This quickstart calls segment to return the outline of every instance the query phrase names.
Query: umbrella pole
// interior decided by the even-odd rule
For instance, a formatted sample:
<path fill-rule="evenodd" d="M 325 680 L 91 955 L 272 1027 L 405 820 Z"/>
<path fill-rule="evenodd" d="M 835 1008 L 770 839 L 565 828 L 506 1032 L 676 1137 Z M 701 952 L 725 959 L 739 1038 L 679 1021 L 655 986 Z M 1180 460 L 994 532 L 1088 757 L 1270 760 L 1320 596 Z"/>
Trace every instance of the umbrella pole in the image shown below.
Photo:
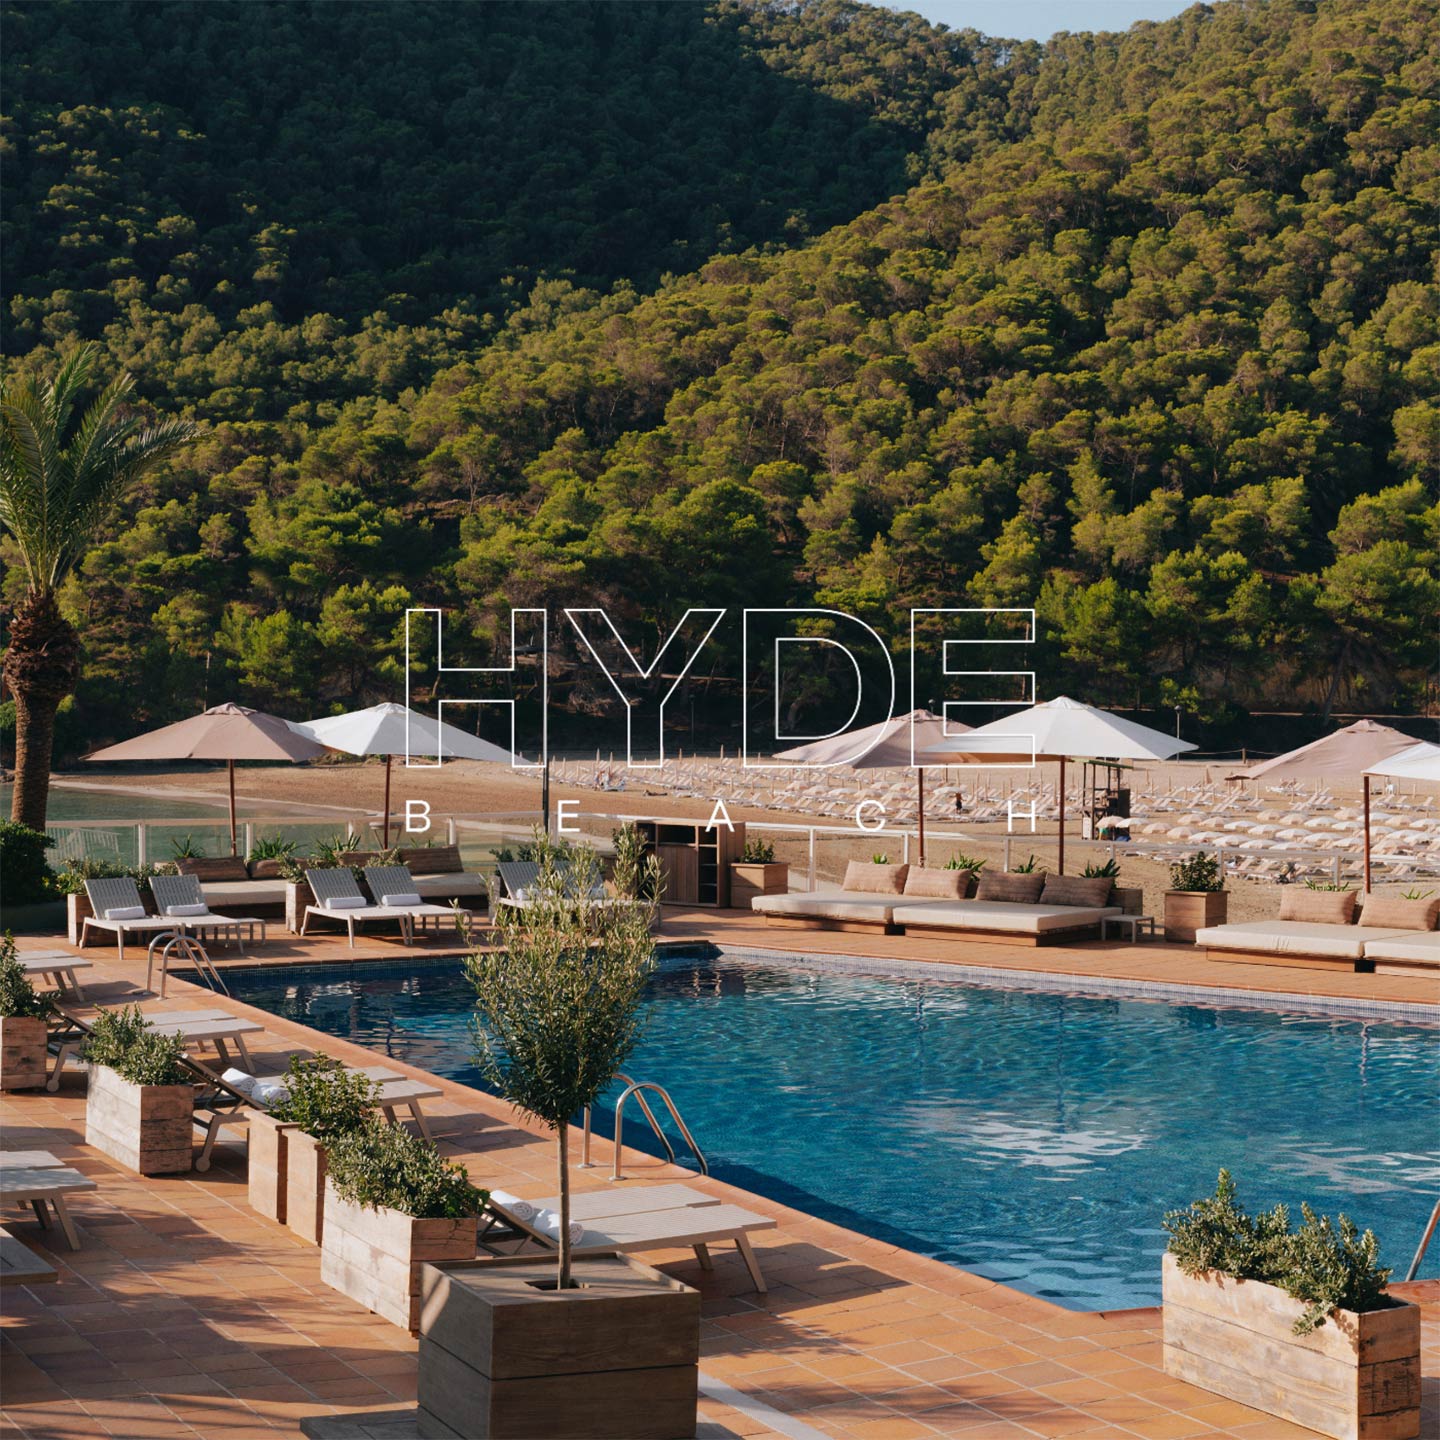
<path fill-rule="evenodd" d="M 227 760 L 229 805 L 229 820 L 232 856 L 238 854 L 235 785 L 235 761 Z"/>
<path fill-rule="evenodd" d="M 385 761 L 384 806 L 382 821 L 382 849 L 389 850 L 389 830 L 391 807 L 391 771 L 392 757 L 387 753 Z"/>
<path fill-rule="evenodd" d="M 924 805 L 925 801 L 924 780 L 924 767 L 920 767 L 917 772 L 918 788 L 918 838 L 919 868 L 925 868 L 925 828 Z"/>
<path fill-rule="evenodd" d="M 1059 763 L 1058 832 L 1058 873 L 1062 876 L 1065 872 L 1065 802 L 1066 758 L 1062 756 Z"/>
<path fill-rule="evenodd" d="M 1362 792 L 1364 836 L 1363 885 L 1364 892 L 1367 898 L 1371 889 L 1371 815 L 1369 774 L 1362 774 Z"/>

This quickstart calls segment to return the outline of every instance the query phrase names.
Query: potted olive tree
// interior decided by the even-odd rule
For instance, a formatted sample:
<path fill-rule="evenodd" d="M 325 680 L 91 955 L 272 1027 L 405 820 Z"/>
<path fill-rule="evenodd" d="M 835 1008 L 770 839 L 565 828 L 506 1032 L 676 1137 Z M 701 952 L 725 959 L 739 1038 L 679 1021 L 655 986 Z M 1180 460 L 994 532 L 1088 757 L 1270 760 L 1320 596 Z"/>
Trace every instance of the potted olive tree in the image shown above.
<path fill-rule="evenodd" d="M 640 908 L 652 933 L 659 930 L 661 922 L 660 900 L 664 885 L 663 874 L 658 857 L 647 852 L 646 841 L 634 823 L 626 823 L 612 833 L 614 853 L 610 869 L 610 884 L 616 899 L 628 901 Z M 563 856 L 568 866 L 572 857 L 570 851 L 557 852 L 557 859 Z M 547 844 L 540 844 L 539 854 L 549 853 Z"/>
<path fill-rule="evenodd" d="M 1166 1373 L 1340 1440 L 1381 1435 L 1399 1440 L 1420 1435 L 1420 1309 L 1385 1293 L 1391 1271 L 1379 1266 L 1376 1240 L 1343 1215 L 1334 1223 L 1302 1204 L 1302 1224 L 1292 1231 L 1286 1206 L 1250 1217 L 1239 1205 L 1232 1176 L 1222 1168 L 1216 1193 L 1164 1218 L 1171 1239 L 1163 1264 L 1163 1356 Z"/>
<path fill-rule="evenodd" d="M 98 1014 L 81 1053 L 89 1068 L 86 1112 L 86 1142 L 142 1175 L 181 1173 L 191 1170 L 194 1089 L 183 1061 L 183 1041 L 180 1036 L 155 1033 L 137 1005 Z"/>
<path fill-rule="evenodd" d="M 473 954 L 467 966 L 477 994 L 476 1045 L 483 1074 L 501 1095 L 554 1132 L 560 1194 L 553 1253 L 426 1267 L 418 1398 L 423 1422 L 471 1437 L 676 1437 L 695 1433 L 700 1296 L 686 1286 L 622 1255 L 575 1253 L 570 1214 L 569 1131 L 575 1116 L 601 1096 L 641 1035 L 645 986 L 654 966 L 652 942 L 641 907 L 608 904 L 594 895 L 599 866 L 592 854 L 572 853 L 565 875 L 546 854 L 521 923 L 500 915 L 505 950 Z"/>
<path fill-rule="evenodd" d="M 380 1087 L 363 1074 L 351 1071 L 329 1056 L 293 1057 L 281 1082 L 284 1093 L 268 1102 L 268 1112 L 255 1115 L 250 1130 L 250 1204 L 260 1213 L 284 1222 L 297 1234 L 314 1244 L 322 1243 L 328 1146 L 362 1126 L 374 1108 Z"/>
<path fill-rule="evenodd" d="M 420 1266 L 427 1262 L 473 1259 L 476 1253 L 478 1218 L 488 1196 L 471 1184 L 463 1167 L 443 1160 L 434 1144 L 372 1114 L 358 1127 L 334 1139 L 329 1146 L 321 1262 L 322 1280 L 412 1333 L 419 1325 Z"/>
<path fill-rule="evenodd" d="M 8 1091 L 43 1086 L 46 1077 L 47 1021 L 54 1008 L 51 997 L 38 994 L 17 957 L 13 936 L 7 931 L 0 943 L 0 1089 Z"/>
<path fill-rule="evenodd" d="M 1198 929 L 1224 924 L 1227 916 L 1228 898 L 1217 857 L 1199 851 L 1171 866 L 1171 888 L 1164 893 L 1164 938 L 1171 942 L 1194 943 Z"/>
<path fill-rule="evenodd" d="M 741 851 L 740 860 L 731 863 L 731 904 L 733 908 L 750 909 L 752 900 L 758 896 L 788 893 L 788 862 L 776 862 L 774 844 L 756 839 L 747 839 Z"/>

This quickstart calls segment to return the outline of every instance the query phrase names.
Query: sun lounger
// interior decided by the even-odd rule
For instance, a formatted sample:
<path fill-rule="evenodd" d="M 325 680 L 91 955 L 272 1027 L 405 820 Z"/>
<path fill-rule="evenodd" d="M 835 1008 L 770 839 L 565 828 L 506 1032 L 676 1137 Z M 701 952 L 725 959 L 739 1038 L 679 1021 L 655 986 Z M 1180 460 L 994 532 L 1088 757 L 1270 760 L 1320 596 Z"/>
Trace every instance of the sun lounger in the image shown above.
<path fill-rule="evenodd" d="M 133 878 L 127 876 L 84 881 L 87 897 L 94 914 L 83 919 L 79 940 L 81 949 L 87 944 L 89 931 L 93 929 L 113 931 L 116 935 L 118 958 L 123 962 L 126 936 L 132 934 L 152 935 L 158 932 L 175 931 L 178 926 L 170 919 L 146 914 L 143 901 Z"/>
<path fill-rule="evenodd" d="M 503 894 L 496 897 L 495 904 L 524 909 L 541 899 L 542 867 L 538 862 L 500 862 L 496 867 L 503 889 Z M 565 861 L 556 861 L 553 866 L 554 883 L 559 887 L 561 896 L 574 895 L 577 882 L 571 867 Z M 604 892 L 603 885 L 597 885 L 588 898 L 592 904 L 622 903 Z"/>
<path fill-rule="evenodd" d="M 42 1227 L 48 1229 L 50 1222 L 46 1206 L 53 1208 L 71 1250 L 80 1249 L 79 1238 L 66 1205 L 66 1195 L 97 1189 L 95 1182 L 74 1169 L 56 1163 L 33 1165 L 23 1165 L 0 1162 L 0 1203 L 8 1205 L 30 1204 Z M 47 1153 L 44 1158 L 53 1162 L 55 1158 Z"/>
<path fill-rule="evenodd" d="M 171 921 L 177 930 L 204 938 L 208 934 L 229 937 L 243 953 L 245 938 L 254 941 L 257 926 L 261 943 L 266 940 L 266 923 L 260 918 L 225 916 L 211 911 L 195 875 L 153 876 L 149 882 L 159 914 Z"/>
<path fill-rule="evenodd" d="M 6 1229 L 0 1227 L 0 1285 L 52 1283 L 58 1278 L 54 1267 L 41 1257 L 37 1255 Z"/>
<path fill-rule="evenodd" d="M 1404 938 L 1387 938 L 1369 941 L 1365 946 L 1364 959 L 1375 964 L 1376 973 L 1403 973 L 1440 975 L 1440 932 L 1412 932 Z"/>
<path fill-rule="evenodd" d="M 27 976 L 49 978 L 61 994 L 68 991 L 78 1000 L 85 1001 L 83 989 L 75 974 L 77 970 L 93 968 L 92 962 L 78 958 L 61 951 L 44 951 L 18 955 L 17 959 Z"/>
<path fill-rule="evenodd" d="M 461 926 L 460 935 L 467 938 L 474 918 L 469 910 L 424 901 L 416 888 L 416 881 L 405 865 L 389 866 L 366 866 L 363 871 L 366 884 L 376 902 L 393 910 L 402 910 L 409 916 L 412 929 L 425 929 L 428 925 L 436 928 Z"/>
<path fill-rule="evenodd" d="M 146 1019 L 159 1033 L 179 1036 L 188 1044 L 213 1044 L 223 1064 L 230 1064 L 226 1045 L 233 1042 L 243 1064 L 252 1065 L 245 1039 L 247 1035 L 263 1033 L 263 1025 L 218 1009 L 181 1012 L 146 1012 Z M 48 1036 L 48 1051 L 55 1056 L 45 1088 L 52 1092 L 58 1091 L 62 1071 L 71 1058 L 76 1057 L 93 1030 L 88 1021 L 72 1013 L 65 1013 L 60 1024 Z"/>
<path fill-rule="evenodd" d="M 349 868 L 308 869 L 306 878 L 317 903 L 306 907 L 301 922 L 300 934 L 305 936 L 310 919 L 317 916 L 346 923 L 350 948 L 354 948 L 356 925 L 362 920 L 373 919 L 398 921 L 404 944 L 414 943 L 410 912 L 405 909 L 367 903 Z"/>
<path fill-rule="evenodd" d="M 195 1162 L 197 1171 L 209 1170 L 213 1149 L 225 1126 L 248 1123 L 248 1110 L 266 1111 L 270 1107 L 254 1093 L 258 1088 L 283 1086 L 284 1075 L 250 1076 L 244 1088 L 196 1061 L 189 1061 L 188 1067 L 202 1083 L 201 1093 L 197 1095 L 194 1122 L 204 1137 L 200 1153 Z M 398 1123 L 397 1110 L 403 1106 L 408 1109 L 420 1132 L 427 1140 L 433 1137 L 421 1103 L 444 1093 L 437 1087 L 382 1066 L 346 1067 L 349 1072 L 362 1074 L 378 1083 L 380 1091 L 376 1106 L 390 1123 Z"/>
<path fill-rule="evenodd" d="M 712 1269 L 708 1246 L 729 1241 L 735 1244 L 758 1291 L 766 1292 L 766 1285 L 748 1236 L 753 1232 L 776 1228 L 775 1220 L 715 1199 L 684 1185 L 666 1185 L 619 1191 L 604 1191 L 571 1196 L 571 1221 L 583 1225 L 583 1233 L 575 1246 L 575 1254 L 616 1251 L 641 1253 L 661 1249 L 692 1247 L 703 1269 Z M 491 1254 L 516 1253 L 531 1244 L 550 1251 L 558 1248 L 558 1239 L 537 1227 L 535 1210 L 558 1212 L 558 1197 L 515 1205 L 492 1197 L 481 1220 L 479 1247 Z"/>

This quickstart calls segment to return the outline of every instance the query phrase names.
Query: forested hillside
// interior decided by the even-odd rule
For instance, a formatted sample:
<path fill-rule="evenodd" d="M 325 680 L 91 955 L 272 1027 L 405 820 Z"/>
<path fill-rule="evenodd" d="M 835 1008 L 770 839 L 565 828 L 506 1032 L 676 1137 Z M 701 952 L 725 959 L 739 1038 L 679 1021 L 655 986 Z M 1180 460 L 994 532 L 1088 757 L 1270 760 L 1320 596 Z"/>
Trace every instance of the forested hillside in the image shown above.
<path fill-rule="evenodd" d="M 1111 703 L 1406 708 L 1433 699 L 1440 427 L 1436 206 L 1440 199 L 1440 125 L 1432 0 L 1233 0 L 1128 32 L 1014 47 L 838 0 L 806 5 L 442 6 L 324 6 L 25 5 L 7 19 L 6 346 L 24 368 L 95 336 L 157 406 L 193 412 L 209 429 L 92 552 L 67 596 L 90 652 L 80 706 L 101 732 L 192 709 L 204 692 L 301 710 L 393 691 L 399 611 L 415 600 L 456 606 L 482 636 L 508 604 L 608 603 L 644 636 L 691 604 L 828 604 L 856 612 L 899 639 L 910 605 L 1039 604 L 1045 637 L 1044 687 Z M 121 676 L 149 713 L 116 713 L 106 678 Z"/>

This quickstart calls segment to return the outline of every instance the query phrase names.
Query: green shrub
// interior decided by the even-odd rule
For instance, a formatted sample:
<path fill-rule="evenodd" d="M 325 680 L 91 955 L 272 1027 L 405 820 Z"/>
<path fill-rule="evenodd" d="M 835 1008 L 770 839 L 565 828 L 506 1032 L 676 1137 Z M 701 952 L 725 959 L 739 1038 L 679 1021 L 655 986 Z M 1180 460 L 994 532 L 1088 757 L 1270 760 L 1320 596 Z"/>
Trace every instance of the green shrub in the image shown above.
<path fill-rule="evenodd" d="M 1197 893 L 1219 892 L 1224 888 L 1218 858 L 1202 851 L 1171 865 L 1171 888 L 1177 891 Z"/>
<path fill-rule="evenodd" d="M 1288 1210 L 1284 1205 L 1252 1217 L 1238 1203 L 1236 1185 L 1227 1169 L 1220 1169 L 1215 1195 L 1194 1202 L 1187 1210 L 1169 1212 L 1162 1223 L 1170 1238 L 1168 1249 L 1184 1273 L 1191 1276 L 1214 1270 L 1239 1279 L 1254 1280 L 1276 1286 L 1307 1306 L 1293 1326 L 1295 1335 L 1304 1335 L 1323 1325 L 1334 1309 L 1362 1312 L 1380 1308 L 1392 1270 L 1378 1265 L 1378 1246 L 1372 1231 L 1362 1234 L 1343 1213 L 1333 1225 L 1328 1217 L 1317 1217 L 1307 1203 L 1302 1205 L 1302 1224 L 1295 1232 L 1290 1230 Z"/>
<path fill-rule="evenodd" d="M 54 839 L 46 833 L 9 821 L 0 821 L 0 875 L 3 879 L 3 899 L 8 906 L 17 906 L 40 903 L 56 895 L 53 878 L 47 866 L 45 852 L 55 844 Z"/>
<path fill-rule="evenodd" d="M 277 836 L 265 837 L 261 836 L 254 841 L 248 856 L 248 860 L 281 860 L 290 858 L 297 849 L 297 842 Z"/>
<path fill-rule="evenodd" d="M 170 842 L 172 857 L 177 859 L 184 858 L 204 858 L 205 852 L 203 848 L 193 835 L 188 833 L 182 836 L 172 837 Z"/>
<path fill-rule="evenodd" d="M 1324 892 L 1348 892 L 1351 888 L 1350 882 L 1319 881 L 1306 879 L 1304 883 L 1308 890 Z"/>
<path fill-rule="evenodd" d="M 282 1081 L 289 1093 L 287 1099 L 272 1104 L 271 1113 L 276 1119 L 297 1124 L 305 1133 L 328 1146 L 337 1139 L 358 1129 L 368 1121 L 379 1095 L 379 1084 L 364 1075 L 346 1070 L 338 1061 L 324 1055 L 307 1058 L 291 1057 Z"/>
<path fill-rule="evenodd" d="M 741 863 L 769 864 L 775 862 L 775 850 L 773 844 L 756 839 L 747 839 L 741 850 Z"/>
<path fill-rule="evenodd" d="M 643 902 L 648 905 L 657 905 L 663 892 L 664 880 L 658 857 L 647 852 L 647 846 L 638 828 L 628 822 L 613 832 L 614 856 L 612 879 L 615 892 L 620 897 Z"/>
<path fill-rule="evenodd" d="M 370 1208 L 386 1207 L 416 1218 L 459 1218 L 479 1214 L 489 1196 L 472 1184 L 462 1166 L 444 1161 L 433 1143 L 371 1115 L 364 1124 L 327 1144 L 327 1174 L 338 1195 L 348 1202 Z"/>
<path fill-rule="evenodd" d="M 53 878 L 54 887 L 63 895 L 84 893 L 84 882 L 88 879 L 130 876 L 143 891 L 146 882 L 154 875 L 174 874 L 177 868 L 170 862 L 132 866 L 117 862 L 95 859 L 70 860 Z"/>
<path fill-rule="evenodd" d="M 171 1085 L 185 1082 L 190 1077 L 183 1064 L 183 1040 L 179 1035 L 166 1036 L 154 1032 L 138 1006 L 127 1006 L 120 1010 L 101 1012 L 94 1021 L 92 1033 L 83 1044 L 82 1055 L 87 1062 L 108 1067 L 133 1084 L 151 1086 Z"/>
<path fill-rule="evenodd" d="M 1032 852 L 1024 863 L 1010 866 L 1010 873 L 1026 874 L 1033 873 L 1039 868 L 1039 860 Z"/>
<path fill-rule="evenodd" d="M 883 852 L 878 852 L 871 855 L 872 863 L 879 865 L 887 865 L 891 863 L 888 854 Z"/>
<path fill-rule="evenodd" d="M 946 862 L 945 869 L 950 870 L 966 870 L 977 876 L 986 863 L 984 859 L 973 857 L 962 852 L 958 852 Z"/>
<path fill-rule="evenodd" d="M 0 941 L 0 1017 L 11 1018 L 31 1017 L 47 1019 L 55 1007 L 50 996 L 37 993 L 17 957 L 12 933 L 7 931 Z"/>
<path fill-rule="evenodd" d="M 1083 867 L 1081 874 L 1086 878 L 1106 878 L 1117 879 L 1121 873 L 1119 863 L 1113 856 L 1101 864 L 1091 863 Z"/>

